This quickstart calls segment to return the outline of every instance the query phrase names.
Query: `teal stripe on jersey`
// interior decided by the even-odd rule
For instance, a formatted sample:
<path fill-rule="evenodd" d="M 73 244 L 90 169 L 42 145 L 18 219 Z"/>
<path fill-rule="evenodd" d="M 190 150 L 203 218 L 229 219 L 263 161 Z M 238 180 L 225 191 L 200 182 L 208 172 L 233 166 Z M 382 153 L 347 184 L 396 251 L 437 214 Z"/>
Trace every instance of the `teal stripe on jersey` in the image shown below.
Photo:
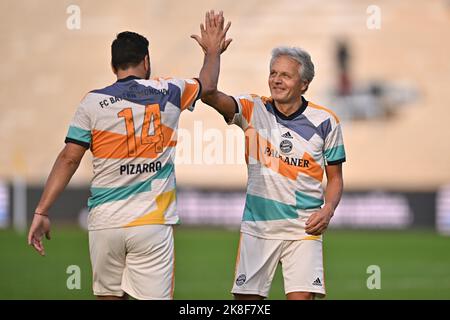
<path fill-rule="evenodd" d="M 322 199 L 315 198 L 296 191 L 296 206 L 285 204 L 275 200 L 268 199 L 261 197 L 247 194 L 245 208 L 243 217 L 243 221 L 268 221 L 272 220 L 295 219 L 299 217 L 297 210 L 303 210 L 319 208 L 324 203 Z"/>
<path fill-rule="evenodd" d="M 303 210 L 319 208 L 324 202 L 322 199 L 317 199 L 319 198 L 312 197 L 304 193 L 296 191 L 295 193 L 296 195 L 297 208 Z"/>
<path fill-rule="evenodd" d="M 91 131 L 82 129 L 74 126 L 70 126 L 69 129 L 67 136 L 67 138 L 69 138 L 83 142 L 90 144 L 91 142 Z"/>
<path fill-rule="evenodd" d="M 91 196 L 88 201 L 88 206 L 89 210 L 94 208 L 105 203 L 121 200 L 127 199 L 132 196 L 139 193 L 151 191 L 151 183 L 156 179 L 166 179 L 173 173 L 174 167 L 173 163 L 168 163 L 163 168 L 147 181 L 139 182 L 128 186 L 112 188 L 105 188 L 91 187 Z"/>
<path fill-rule="evenodd" d="M 343 145 L 339 145 L 341 146 L 334 147 L 330 149 L 326 150 L 325 150 L 324 154 L 327 161 L 335 161 L 343 159 L 346 157 L 345 152 L 344 146 Z"/>
<path fill-rule="evenodd" d="M 273 200 L 267 199 L 257 196 L 247 194 L 245 208 L 243 217 L 243 221 L 262 221 L 273 220 L 294 219 L 298 218 L 298 213 L 297 215 L 296 209 L 293 205 L 289 205 Z"/>

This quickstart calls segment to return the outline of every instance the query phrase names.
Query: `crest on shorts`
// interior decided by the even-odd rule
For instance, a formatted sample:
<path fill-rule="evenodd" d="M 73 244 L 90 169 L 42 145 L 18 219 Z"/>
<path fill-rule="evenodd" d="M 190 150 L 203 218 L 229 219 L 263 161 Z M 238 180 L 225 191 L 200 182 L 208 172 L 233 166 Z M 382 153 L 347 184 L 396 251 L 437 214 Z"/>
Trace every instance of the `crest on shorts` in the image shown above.
<path fill-rule="evenodd" d="M 241 286 L 245 283 L 246 279 L 246 275 L 244 274 L 240 274 L 236 280 L 236 284 L 237 286 Z"/>

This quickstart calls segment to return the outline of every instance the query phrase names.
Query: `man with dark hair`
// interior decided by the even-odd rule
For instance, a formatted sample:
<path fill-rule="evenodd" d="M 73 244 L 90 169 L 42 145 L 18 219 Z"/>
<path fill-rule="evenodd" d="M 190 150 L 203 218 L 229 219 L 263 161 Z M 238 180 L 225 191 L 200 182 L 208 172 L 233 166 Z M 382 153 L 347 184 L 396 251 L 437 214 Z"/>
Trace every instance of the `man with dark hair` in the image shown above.
<path fill-rule="evenodd" d="M 50 240 L 49 209 L 71 179 L 87 149 L 92 151 L 94 175 L 91 187 L 91 196 L 88 201 L 89 213 L 88 222 L 90 254 L 93 271 L 93 291 L 98 298 L 117 299 L 126 298 L 127 294 L 138 299 L 172 299 L 174 284 L 174 250 L 172 225 L 179 223 L 176 208 L 176 201 L 174 162 L 179 116 L 184 109 L 193 109 L 196 100 L 216 90 L 220 63 L 220 55 L 232 41 L 225 39 L 230 23 L 224 28 L 224 19 L 222 13 L 216 14 L 212 11 L 206 14 L 205 25 L 201 24 L 201 36 L 191 36 L 203 43 L 204 63 L 198 79 L 168 79 L 148 80 L 151 73 L 147 38 L 132 32 L 121 32 L 112 44 L 112 68 L 117 77 L 116 83 L 102 89 L 89 92 L 81 102 L 70 125 L 66 139 L 66 146 L 59 155 L 49 176 L 42 196 L 36 209 L 27 240 L 41 255 L 45 255 L 42 240 L 44 235 Z"/>
<path fill-rule="evenodd" d="M 112 55 L 111 64 L 115 73 L 119 69 L 126 69 L 137 66 L 140 62 L 144 60 L 145 56 L 148 56 L 148 49 L 149 43 L 147 39 L 143 36 L 133 32 L 126 31 L 117 35 L 116 39 L 113 42 L 111 48 L 111 57 Z M 146 77 L 149 78 L 150 74 L 150 68 Z"/>

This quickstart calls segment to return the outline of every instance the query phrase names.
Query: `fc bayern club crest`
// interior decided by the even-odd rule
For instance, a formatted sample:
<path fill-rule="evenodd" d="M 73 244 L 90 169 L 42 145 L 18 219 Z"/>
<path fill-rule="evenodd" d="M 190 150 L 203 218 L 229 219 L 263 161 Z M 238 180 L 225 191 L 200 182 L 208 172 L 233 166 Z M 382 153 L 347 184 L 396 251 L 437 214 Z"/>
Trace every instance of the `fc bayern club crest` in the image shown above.
<path fill-rule="evenodd" d="M 293 145 L 291 141 L 287 140 L 282 140 L 280 144 L 280 149 L 282 153 L 287 154 L 291 152 L 292 151 Z"/>

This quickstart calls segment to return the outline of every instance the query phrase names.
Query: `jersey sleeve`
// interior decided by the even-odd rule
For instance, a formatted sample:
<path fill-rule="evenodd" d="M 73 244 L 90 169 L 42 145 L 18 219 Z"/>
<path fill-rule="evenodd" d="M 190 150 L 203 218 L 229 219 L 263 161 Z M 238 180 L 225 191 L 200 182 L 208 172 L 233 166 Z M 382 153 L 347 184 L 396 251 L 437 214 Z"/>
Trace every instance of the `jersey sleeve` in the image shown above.
<path fill-rule="evenodd" d="M 65 143 L 71 142 L 82 146 L 88 149 L 90 147 L 92 139 L 91 128 L 91 119 L 86 105 L 83 99 L 78 107 L 74 116 L 70 124 L 69 129 L 67 135 L 65 139 Z"/>
<path fill-rule="evenodd" d="M 178 91 L 177 94 L 179 94 L 180 107 L 181 111 L 188 109 L 189 111 L 193 111 L 195 106 L 195 102 L 200 98 L 202 89 L 200 81 L 195 78 L 193 79 L 169 79 L 168 82 L 169 83 L 176 86 Z"/>
<path fill-rule="evenodd" d="M 332 122 L 332 129 L 328 134 L 325 139 L 324 148 L 324 157 L 327 165 L 334 165 L 342 163 L 346 161 L 346 155 L 343 140 L 343 136 L 341 126 L 338 120 Z"/>
<path fill-rule="evenodd" d="M 254 100 L 255 96 L 251 95 L 241 95 L 232 97 L 236 104 L 236 111 L 234 117 L 227 123 L 230 125 L 234 124 L 240 127 L 244 132 L 251 124 L 251 119 L 253 114 L 254 104 Z"/>

